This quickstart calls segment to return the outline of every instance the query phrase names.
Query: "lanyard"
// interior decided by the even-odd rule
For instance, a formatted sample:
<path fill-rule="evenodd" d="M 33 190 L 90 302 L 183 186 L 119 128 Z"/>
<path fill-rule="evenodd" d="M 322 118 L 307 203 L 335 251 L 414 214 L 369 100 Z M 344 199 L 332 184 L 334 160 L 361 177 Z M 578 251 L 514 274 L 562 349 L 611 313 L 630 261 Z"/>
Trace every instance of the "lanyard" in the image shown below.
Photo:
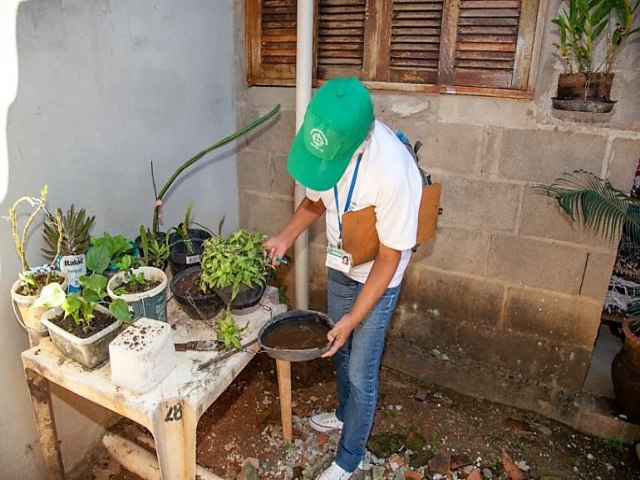
<path fill-rule="evenodd" d="M 350 204 L 357 178 L 360 162 L 362 157 L 362 153 L 360 153 L 357 158 L 357 160 L 353 175 L 345 204 L 343 213 L 347 212 Z M 339 229 L 339 235 L 340 241 L 342 238 L 342 227 L 341 216 L 339 212 L 339 205 L 337 184 L 334 187 L 334 194 L 337 213 L 337 217 Z"/>

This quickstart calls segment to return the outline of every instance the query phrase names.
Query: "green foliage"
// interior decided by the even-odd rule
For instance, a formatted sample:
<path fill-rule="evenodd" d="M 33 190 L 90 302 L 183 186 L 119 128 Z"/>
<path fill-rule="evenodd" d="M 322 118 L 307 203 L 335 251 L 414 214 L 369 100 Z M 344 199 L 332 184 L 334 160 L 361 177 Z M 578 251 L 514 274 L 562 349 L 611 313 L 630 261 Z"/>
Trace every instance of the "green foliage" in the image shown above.
<path fill-rule="evenodd" d="M 234 141 L 252 130 L 277 114 L 281 108 L 279 104 L 268 113 L 241 128 L 237 131 L 199 152 L 182 164 L 176 170 L 156 195 L 156 203 L 154 208 L 152 225 L 154 234 L 158 232 L 159 222 L 158 222 L 160 210 L 162 205 L 162 200 L 175 181 L 184 171 L 204 157 L 215 150 Z M 153 163 L 151 163 L 151 170 L 153 178 Z M 154 192 L 155 190 L 155 179 L 154 181 Z"/>
<path fill-rule="evenodd" d="M 90 235 L 90 230 L 93 226 L 95 220 L 95 216 L 87 217 L 84 208 L 76 212 L 73 203 L 64 215 L 60 208 L 53 213 L 47 213 L 48 219 L 44 224 L 43 229 L 43 237 L 47 245 L 42 251 L 46 258 L 50 261 L 54 261 L 58 255 L 75 255 L 86 253 L 89 247 Z"/>
<path fill-rule="evenodd" d="M 128 269 L 123 271 L 124 275 L 124 281 L 122 284 L 115 288 L 114 293 L 118 295 L 122 295 L 126 294 L 131 293 L 131 288 L 140 285 L 146 285 L 149 281 L 145 277 L 143 272 L 134 273 L 133 269 Z"/>
<path fill-rule="evenodd" d="M 132 319 L 128 306 L 124 300 L 118 299 L 108 304 L 107 299 L 107 278 L 101 274 L 96 273 L 86 276 L 81 276 L 79 280 L 82 291 L 66 294 L 59 283 L 52 283 L 43 288 L 42 292 L 32 305 L 33 308 L 43 307 L 62 307 L 66 316 L 71 316 L 77 324 L 87 328 L 95 317 L 95 307 L 99 304 L 108 305 L 110 313 L 116 318 L 130 324 Z"/>
<path fill-rule="evenodd" d="M 106 232 L 100 237 L 92 237 L 90 246 L 86 256 L 86 263 L 88 270 L 97 273 L 101 273 L 111 266 L 121 270 L 125 270 L 131 267 L 133 263 L 133 243 L 121 235 L 112 236 Z"/>
<path fill-rule="evenodd" d="M 242 284 L 250 288 L 265 284 L 265 274 L 271 266 L 270 259 L 265 255 L 262 245 L 265 236 L 260 232 L 252 233 L 242 228 L 227 237 L 215 236 L 205 242 L 204 250 L 201 256 L 201 263 L 202 273 L 200 286 L 203 291 L 212 288 L 232 288 L 231 301 L 235 299 Z"/>
<path fill-rule="evenodd" d="M 226 349 L 236 348 L 238 351 L 242 349 L 241 335 L 246 330 L 247 326 L 239 327 L 228 309 L 227 309 L 224 317 L 217 320 L 216 322 L 217 328 L 216 332 L 217 340 L 223 342 Z"/>
<path fill-rule="evenodd" d="M 555 199 L 564 212 L 575 222 L 583 225 L 586 229 L 611 241 L 615 239 L 624 230 L 634 245 L 640 246 L 640 200 L 633 198 L 630 194 L 613 187 L 608 180 L 602 179 L 591 173 L 581 170 L 566 174 L 549 184 L 538 184 L 533 187 L 538 191 L 544 193 Z M 633 332 L 640 335 L 640 297 L 636 297 L 631 300 L 630 315 L 636 319 L 630 324 Z"/>
<path fill-rule="evenodd" d="M 140 228 L 140 239 L 141 255 L 137 260 L 138 265 L 143 266 L 150 266 L 162 269 L 165 267 L 165 263 L 168 259 L 170 255 L 170 251 L 168 243 L 168 235 L 163 239 L 156 235 L 150 230 L 141 225 Z"/>
<path fill-rule="evenodd" d="M 560 207 L 573 221 L 584 225 L 586 229 L 609 240 L 614 240 L 625 227 L 633 242 L 637 244 L 640 240 L 640 200 L 635 199 L 628 194 L 612 186 L 608 180 L 602 179 L 591 173 L 579 170 L 562 176 L 550 184 L 538 184 L 534 188 L 556 199 Z"/>
<path fill-rule="evenodd" d="M 624 452 L 626 446 L 624 441 L 617 437 L 609 437 L 604 440 L 604 441 L 608 448 L 617 452 L 620 453 Z"/>
<path fill-rule="evenodd" d="M 35 295 L 37 287 L 37 283 L 34 275 L 27 273 L 23 272 L 18 274 L 21 282 L 22 291 L 28 296 Z"/>
<path fill-rule="evenodd" d="M 560 43 L 554 45 L 564 61 L 567 73 L 584 72 L 597 72 L 602 71 L 609 73 L 615 60 L 618 50 L 626 39 L 640 30 L 633 28 L 634 16 L 640 4 L 640 0 L 633 4 L 631 0 L 566 0 L 564 7 L 552 21 L 559 27 Z"/>

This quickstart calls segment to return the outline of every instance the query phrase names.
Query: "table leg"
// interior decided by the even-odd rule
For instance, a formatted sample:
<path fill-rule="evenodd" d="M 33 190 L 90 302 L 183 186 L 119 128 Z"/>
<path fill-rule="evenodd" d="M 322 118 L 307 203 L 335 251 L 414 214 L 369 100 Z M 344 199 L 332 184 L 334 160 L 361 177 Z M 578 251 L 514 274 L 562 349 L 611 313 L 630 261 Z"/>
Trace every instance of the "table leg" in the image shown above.
<path fill-rule="evenodd" d="M 292 439 L 292 423 L 291 400 L 291 366 L 289 361 L 276 359 L 278 383 L 280 402 L 282 427 L 283 431 L 283 438 L 285 442 L 290 443 Z"/>
<path fill-rule="evenodd" d="M 196 467 L 196 434 L 197 420 L 193 408 L 183 400 L 173 399 L 161 403 L 156 410 L 152 423 L 152 427 L 161 475 L 163 479 L 194 479 Z"/>
<path fill-rule="evenodd" d="M 49 386 L 49 381 L 31 369 L 25 369 L 25 373 L 29 390 L 37 428 L 45 462 L 49 471 L 49 478 L 55 480 L 65 480 L 65 475 L 60 448 L 58 440 L 53 409 Z"/>

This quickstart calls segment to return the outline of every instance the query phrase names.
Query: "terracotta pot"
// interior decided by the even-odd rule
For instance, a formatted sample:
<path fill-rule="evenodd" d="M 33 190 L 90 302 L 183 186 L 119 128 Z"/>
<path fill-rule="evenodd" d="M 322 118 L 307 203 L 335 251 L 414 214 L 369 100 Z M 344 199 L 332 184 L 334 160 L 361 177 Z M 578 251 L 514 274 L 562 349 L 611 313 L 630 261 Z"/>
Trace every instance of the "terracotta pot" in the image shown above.
<path fill-rule="evenodd" d="M 624 343 L 622 349 L 615 357 L 612 363 L 612 379 L 617 401 L 623 413 L 632 421 L 636 423 L 640 423 L 640 337 L 635 334 L 631 329 L 631 319 L 627 318 L 623 323 Z"/>
<path fill-rule="evenodd" d="M 594 112 L 601 113 L 611 111 L 615 102 L 610 99 L 610 95 L 614 74 L 596 73 L 576 73 L 574 74 L 560 74 L 558 81 L 556 97 L 553 100 L 553 105 L 555 109 Z"/>

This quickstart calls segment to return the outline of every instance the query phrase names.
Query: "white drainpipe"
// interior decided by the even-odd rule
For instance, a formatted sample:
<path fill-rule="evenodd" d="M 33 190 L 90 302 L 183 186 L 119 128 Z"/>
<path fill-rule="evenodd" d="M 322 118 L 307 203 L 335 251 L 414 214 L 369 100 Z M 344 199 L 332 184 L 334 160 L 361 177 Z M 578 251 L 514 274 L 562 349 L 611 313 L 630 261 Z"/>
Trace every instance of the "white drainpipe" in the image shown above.
<path fill-rule="evenodd" d="M 297 41 L 296 64 L 296 132 L 302 124 L 307 106 L 311 98 L 312 82 L 313 36 L 314 0 L 299 0 L 297 4 Z M 309 251 L 308 232 L 304 231 L 295 242 L 295 296 L 297 309 L 308 309 L 309 273 Z M 295 190 L 294 208 L 298 206 L 305 197 L 305 187 L 300 184 L 296 183 Z"/>

